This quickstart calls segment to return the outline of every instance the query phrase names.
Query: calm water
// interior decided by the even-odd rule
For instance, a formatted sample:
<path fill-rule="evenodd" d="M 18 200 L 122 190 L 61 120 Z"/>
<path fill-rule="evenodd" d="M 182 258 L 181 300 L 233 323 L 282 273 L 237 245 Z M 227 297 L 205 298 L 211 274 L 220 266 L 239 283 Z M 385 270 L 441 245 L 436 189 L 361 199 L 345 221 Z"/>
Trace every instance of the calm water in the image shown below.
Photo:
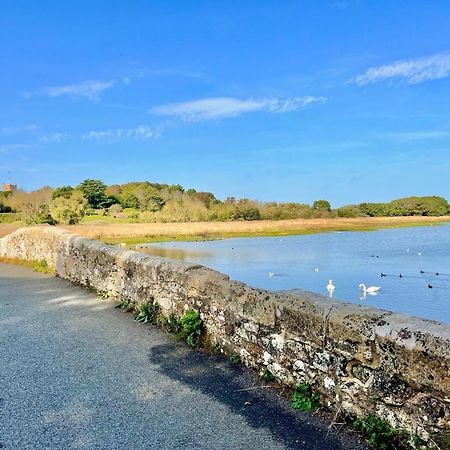
<path fill-rule="evenodd" d="M 327 295 L 326 285 L 331 278 L 336 286 L 333 298 L 368 305 L 450 323 L 450 225 L 400 229 L 384 230 L 373 232 L 342 232 L 304 236 L 229 239 L 220 241 L 149 244 L 144 251 L 154 254 L 199 263 L 227 274 L 252 286 L 274 290 L 286 290 L 299 288 Z M 361 282 L 369 286 L 381 286 L 381 291 L 375 296 L 368 295 L 363 297 L 358 286 Z M 387 273 L 386 277 L 380 278 L 380 272 Z M 269 272 L 276 274 L 269 278 Z M 429 282 L 434 288 L 427 288 Z M 319 272 L 314 271 L 318 266 Z"/>

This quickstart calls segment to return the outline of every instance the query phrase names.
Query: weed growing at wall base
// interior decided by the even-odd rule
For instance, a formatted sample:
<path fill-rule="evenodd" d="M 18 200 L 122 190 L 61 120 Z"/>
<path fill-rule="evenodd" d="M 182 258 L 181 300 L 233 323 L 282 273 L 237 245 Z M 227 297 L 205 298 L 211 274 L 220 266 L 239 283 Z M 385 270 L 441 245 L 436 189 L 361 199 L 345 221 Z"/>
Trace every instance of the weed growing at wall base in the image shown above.
<path fill-rule="evenodd" d="M 297 385 L 293 393 L 291 401 L 292 407 L 295 409 L 299 409 L 303 411 L 313 411 L 319 408 L 320 404 L 320 392 L 314 391 L 309 383 L 302 383 Z"/>
<path fill-rule="evenodd" d="M 182 318 L 181 322 L 183 329 L 183 334 L 186 340 L 187 344 L 191 347 L 195 348 L 199 347 L 204 330 L 203 322 L 198 311 L 192 310 L 188 310 Z"/>
<path fill-rule="evenodd" d="M 238 352 L 233 352 L 230 357 L 230 361 L 234 364 L 236 365 L 241 364 L 242 360 L 241 361 L 241 357 Z"/>
<path fill-rule="evenodd" d="M 117 308 L 124 310 L 126 312 L 130 312 L 134 310 L 134 304 L 125 300 L 121 300 L 116 307 Z"/>
<path fill-rule="evenodd" d="M 264 381 L 269 382 L 277 381 L 277 379 L 276 377 L 269 369 L 265 368 L 261 376 Z"/>
<path fill-rule="evenodd" d="M 156 324 L 160 310 L 159 305 L 155 302 L 153 298 L 147 302 L 139 304 L 139 311 L 134 318 L 137 322 L 146 323 Z"/>

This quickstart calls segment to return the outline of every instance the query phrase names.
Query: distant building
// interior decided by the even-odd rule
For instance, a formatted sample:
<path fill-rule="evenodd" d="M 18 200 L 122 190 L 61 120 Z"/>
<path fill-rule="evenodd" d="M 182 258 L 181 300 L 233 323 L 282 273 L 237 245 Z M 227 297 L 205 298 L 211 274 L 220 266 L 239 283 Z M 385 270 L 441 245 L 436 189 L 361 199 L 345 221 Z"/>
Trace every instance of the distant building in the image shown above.
<path fill-rule="evenodd" d="M 5 192 L 11 192 L 17 190 L 17 185 L 9 183 L 5 183 L 7 184 L 3 184 L 2 190 Z"/>

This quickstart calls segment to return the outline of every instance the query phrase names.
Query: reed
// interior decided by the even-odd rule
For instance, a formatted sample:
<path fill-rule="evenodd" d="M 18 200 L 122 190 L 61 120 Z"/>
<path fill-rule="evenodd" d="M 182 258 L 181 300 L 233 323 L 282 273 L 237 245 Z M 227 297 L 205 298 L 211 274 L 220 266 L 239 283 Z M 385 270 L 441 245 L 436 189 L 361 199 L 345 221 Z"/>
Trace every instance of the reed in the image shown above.
<path fill-rule="evenodd" d="M 72 232 L 88 237 L 113 243 L 124 242 L 128 244 L 133 244 L 143 242 L 154 242 L 172 240 L 203 240 L 237 237 L 278 236 L 309 234 L 338 231 L 371 231 L 384 228 L 391 228 L 434 225 L 450 222 L 450 217 L 394 217 L 358 218 L 297 219 L 293 220 L 271 221 L 262 221 L 198 222 L 176 223 L 153 223 L 147 224 L 133 223 L 84 224 L 64 227 Z"/>

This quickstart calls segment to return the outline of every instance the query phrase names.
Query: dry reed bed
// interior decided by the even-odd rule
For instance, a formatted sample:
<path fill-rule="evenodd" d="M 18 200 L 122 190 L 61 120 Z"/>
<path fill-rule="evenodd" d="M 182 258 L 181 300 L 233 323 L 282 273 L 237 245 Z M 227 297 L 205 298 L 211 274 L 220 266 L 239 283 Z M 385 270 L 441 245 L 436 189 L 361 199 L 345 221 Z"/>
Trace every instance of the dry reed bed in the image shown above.
<path fill-rule="evenodd" d="M 139 223 L 88 224 L 69 226 L 64 227 L 77 234 L 96 239 L 116 241 L 120 239 L 126 240 L 144 238 L 152 239 L 163 238 L 216 237 L 280 235 L 297 234 L 344 230 L 364 230 L 382 228 L 432 224 L 450 221 L 450 217 L 382 217 L 380 218 L 358 218 L 346 219 L 342 218 L 324 219 L 301 219 L 277 221 L 263 221 L 201 222 L 175 223 L 151 223 L 147 224 Z"/>

